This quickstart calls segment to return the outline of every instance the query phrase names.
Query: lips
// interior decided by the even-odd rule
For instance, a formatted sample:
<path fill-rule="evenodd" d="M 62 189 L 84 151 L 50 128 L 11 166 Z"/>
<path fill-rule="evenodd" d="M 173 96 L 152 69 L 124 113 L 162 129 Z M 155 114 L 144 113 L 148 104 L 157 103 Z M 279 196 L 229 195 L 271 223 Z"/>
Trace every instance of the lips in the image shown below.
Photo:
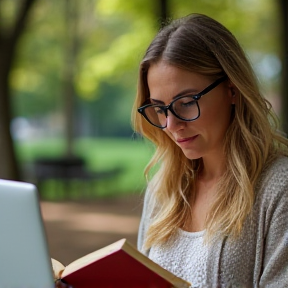
<path fill-rule="evenodd" d="M 198 135 L 196 135 L 191 137 L 185 138 L 180 138 L 176 139 L 176 142 L 180 144 L 185 143 L 192 141 L 198 137 Z"/>

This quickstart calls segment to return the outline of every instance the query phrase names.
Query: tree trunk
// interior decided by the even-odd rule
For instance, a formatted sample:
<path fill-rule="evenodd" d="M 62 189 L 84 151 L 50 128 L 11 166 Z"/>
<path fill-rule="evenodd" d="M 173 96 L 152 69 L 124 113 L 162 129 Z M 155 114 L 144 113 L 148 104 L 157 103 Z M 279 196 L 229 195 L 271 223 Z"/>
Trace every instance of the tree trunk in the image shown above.
<path fill-rule="evenodd" d="M 167 22 L 169 15 L 168 0 L 159 0 L 159 8 L 160 24 L 160 28 L 164 27 L 167 23 Z"/>
<path fill-rule="evenodd" d="M 22 4 L 16 17 L 14 23 L 11 27 L 10 33 L 7 31 L 3 31 L 3 27 L 0 28 L 0 160 L 0 178 L 19 180 L 20 178 L 20 174 L 13 143 L 12 137 L 10 131 L 10 123 L 13 117 L 12 118 L 11 98 L 9 86 L 9 75 L 15 58 L 16 48 L 19 40 L 22 34 L 30 11 L 33 5 L 36 0 L 23 0 Z"/>
<path fill-rule="evenodd" d="M 74 83 L 75 71 L 77 69 L 76 60 L 79 48 L 78 24 L 79 20 L 79 5 L 78 0 L 66 0 L 65 5 L 65 11 L 66 31 L 64 39 L 65 40 L 64 47 L 65 54 L 64 57 L 63 93 L 64 99 L 65 132 L 66 148 L 66 157 L 74 157 L 74 151 L 73 147 L 75 135 L 75 92 L 75 87 Z"/>
<path fill-rule="evenodd" d="M 282 127 L 284 131 L 284 132 L 288 134 L 288 83 L 287 79 L 288 73 L 287 68 L 288 70 L 288 1 L 286 0 L 279 0 L 279 8 L 281 16 L 282 23 L 282 38 L 281 36 L 282 42 L 282 73 L 281 94 L 281 108 L 282 106 L 281 117 Z"/>
<path fill-rule="evenodd" d="M 9 91 L 7 83 L 8 81 L 4 75 L 5 71 L 3 71 L 2 61 L 0 59 L 0 120 L 0 157 L 1 161 L 0 168 L 0 178 L 7 179 L 15 179 L 15 180 L 19 179 L 19 172 L 14 151 L 13 143 L 12 138 L 10 132 L 10 119 L 11 121 L 10 98 Z M 0 54 L 2 55 L 2 48 Z"/>

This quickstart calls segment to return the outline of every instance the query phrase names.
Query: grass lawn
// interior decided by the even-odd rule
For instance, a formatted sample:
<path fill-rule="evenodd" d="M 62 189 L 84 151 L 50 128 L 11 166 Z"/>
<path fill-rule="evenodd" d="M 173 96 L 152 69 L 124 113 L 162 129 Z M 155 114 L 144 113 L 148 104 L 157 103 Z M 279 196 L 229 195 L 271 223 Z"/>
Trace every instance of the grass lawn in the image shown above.
<path fill-rule="evenodd" d="M 74 151 L 75 155 L 83 157 L 87 166 L 87 170 L 91 172 L 110 170 L 119 167 L 123 169 L 121 173 L 115 178 L 92 181 L 81 183 L 73 181 L 67 187 L 63 183 L 55 180 L 51 180 L 44 182 L 40 189 L 41 195 L 45 198 L 51 200 L 56 200 L 63 199 L 67 190 L 70 198 L 82 197 L 84 195 L 91 197 L 111 197 L 125 194 L 138 193 L 145 189 L 145 180 L 143 174 L 144 169 L 154 151 L 152 145 L 140 139 L 122 139 L 116 138 L 110 139 L 83 138 L 75 140 Z M 45 158 L 61 156 L 65 155 L 65 143 L 63 139 L 45 139 L 43 140 L 34 140 L 30 142 L 19 142 L 15 143 L 18 158 L 23 168 L 24 179 L 30 180 L 32 163 L 37 159 L 45 157 Z"/>

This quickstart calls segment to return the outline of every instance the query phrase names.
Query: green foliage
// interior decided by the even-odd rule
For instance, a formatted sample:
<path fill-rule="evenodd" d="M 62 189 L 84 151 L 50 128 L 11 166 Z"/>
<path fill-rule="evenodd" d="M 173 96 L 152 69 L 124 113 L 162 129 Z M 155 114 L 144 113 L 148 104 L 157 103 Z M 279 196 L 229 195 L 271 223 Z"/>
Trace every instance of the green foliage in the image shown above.
<path fill-rule="evenodd" d="M 123 5 L 123 1 L 96 1 L 86 0 L 72 3 L 77 5 L 78 19 L 71 20 L 70 24 L 75 26 L 74 37 L 77 44 L 77 51 L 75 51 L 75 67 L 72 67 L 75 80 L 74 85 L 77 99 L 77 106 L 75 112 L 76 122 L 80 124 L 84 121 L 92 135 L 97 135 L 97 130 L 102 136 L 111 135 L 118 135 L 120 131 L 124 131 L 122 135 L 131 134 L 130 121 L 130 113 L 136 88 L 137 67 L 144 50 L 154 33 L 156 25 L 153 20 L 153 5 L 147 5 L 146 1 L 141 0 L 133 1 Z M 14 95 L 13 100 L 14 115 L 30 118 L 40 118 L 46 114 L 57 113 L 63 114 L 64 108 L 63 92 L 64 88 L 65 59 L 67 37 L 67 25 L 65 18 L 65 10 L 64 1 L 53 0 L 49 1 L 38 0 L 34 13 L 19 47 L 18 58 L 14 69 L 11 74 L 10 80 Z M 137 11 L 141 7 L 141 16 Z M 82 111 L 86 109 L 87 113 Z"/>
<path fill-rule="evenodd" d="M 63 92 L 64 87 L 65 62 L 69 41 L 73 38 L 76 44 L 74 59 L 75 65 L 70 68 L 74 78 L 75 95 L 77 99 L 76 116 L 76 122 L 86 126 L 91 135 L 119 135 L 118 131 L 125 131 L 123 135 L 130 133 L 130 111 L 136 90 L 137 74 L 138 65 L 146 48 L 159 28 L 159 1 L 135 0 L 131 1 L 115 0 L 69 0 L 75 11 L 66 20 L 67 10 L 67 1 L 51 0 L 38 0 L 25 34 L 18 49 L 18 57 L 10 77 L 11 86 L 14 93 L 13 101 L 14 115 L 19 116 L 39 118 L 44 115 L 56 113 L 63 114 L 64 108 Z M 234 33 L 249 55 L 256 67 L 265 55 L 279 55 L 280 24 L 277 15 L 277 6 L 274 0 L 169 0 L 169 7 L 171 18 L 177 18 L 194 12 L 208 14 L 220 21 Z M 15 0 L 2 0 L 3 21 L 8 27 L 17 6 Z M 264 79 L 276 92 L 279 75 L 276 75 L 270 82 Z"/>
<path fill-rule="evenodd" d="M 18 2 L 9 0 L 0 0 L 0 24 L 1 29 L 3 29 L 3 31 L 10 31 L 11 28 L 12 30 L 12 25 L 13 25 L 17 14 L 17 10 L 19 5 L 19 0 Z"/>
<path fill-rule="evenodd" d="M 118 136 L 131 136 L 133 132 L 130 126 L 126 125 L 130 122 L 130 117 L 132 106 L 132 100 L 135 92 L 130 86 L 130 89 L 125 89 L 121 86 L 111 85 L 111 83 L 102 83 L 99 88 L 98 97 L 95 101 L 90 101 L 85 103 L 83 109 L 85 112 L 86 117 L 89 117 L 89 121 L 91 124 L 91 129 L 90 134 L 95 136 L 100 135 L 104 137 L 108 137 L 111 135 Z"/>
<path fill-rule="evenodd" d="M 155 32 L 155 21 L 153 15 L 151 3 L 147 5 L 147 1 L 140 0 L 134 1 L 108 0 L 96 1 L 95 17 L 99 20 L 100 27 L 107 27 L 106 31 L 102 34 L 112 35 L 106 43 L 98 53 L 93 52 L 90 56 L 84 50 L 85 58 L 82 58 L 80 69 L 76 78 L 77 82 L 77 86 L 79 93 L 85 97 L 91 97 L 98 88 L 100 83 L 108 81 L 115 84 L 120 81 L 123 84 L 131 85 L 131 77 L 125 77 L 125 74 L 132 75 L 128 72 L 136 72 L 138 64 L 141 58 L 141 55 Z M 138 11 L 142 11 L 140 15 Z M 136 79 L 134 78 L 134 84 Z"/>
<path fill-rule="evenodd" d="M 88 171 L 95 172 L 107 171 L 119 167 L 123 169 L 120 175 L 114 178 L 88 182 L 86 188 L 90 190 L 83 196 L 98 197 L 119 196 L 124 194 L 139 193 L 145 188 L 146 184 L 143 173 L 144 169 L 148 162 L 153 152 L 153 147 L 145 141 L 138 139 L 123 139 L 119 138 L 115 139 L 101 138 L 102 139 L 84 138 L 76 140 L 75 153 L 78 156 L 83 157 L 86 163 Z M 26 180 L 33 181 L 33 166 L 31 166 L 35 160 L 43 157 L 47 158 L 62 157 L 65 147 L 64 142 L 60 139 L 50 139 L 45 141 L 41 140 L 29 142 L 20 142 L 16 143 L 16 147 L 19 160 L 22 164 L 24 175 L 26 175 Z M 46 199 L 55 200 L 60 200 L 65 194 L 65 189 L 72 189 L 66 194 L 73 197 L 83 197 L 82 192 L 78 193 L 72 190 L 81 189 L 81 183 L 76 182 L 71 186 L 65 187 L 62 182 L 58 182 L 54 180 L 45 182 L 41 188 L 41 192 Z"/>
<path fill-rule="evenodd" d="M 171 0 L 170 8 L 172 12 L 172 18 L 176 18 L 184 16 L 190 13 L 196 13 L 205 14 L 219 21 L 236 35 L 236 37 L 245 48 L 251 50 L 258 50 L 262 52 L 271 53 L 271 52 L 278 53 L 279 45 L 279 41 L 274 41 L 280 36 L 279 34 L 280 26 L 276 1 L 272 0 L 196 0 L 192 1 L 180 0 Z"/>
<path fill-rule="evenodd" d="M 79 48 L 76 56 L 75 81 L 78 96 L 88 99 L 99 98 L 98 91 L 101 83 L 107 81 L 116 86 L 135 86 L 137 66 L 145 49 L 158 28 L 158 12 L 157 1 L 137 0 L 132 1 L 112 0 L 86 0 L 75 2 L 79 19 L 75 19 L 75 35 Z M 38 0 L 31 20 L 20 47 L 15 69 L 11 75 L 11 83 L 17 99 L 23 94 L 35 95 L 39 100 L 34 104 L 42 110 L 51 109 L 51 105 L 41 105 L 43 98 L 45 103 L 55 96 L 61 100 L 61 84 L 63 73 L 63 59 L 65 55 L 65 43 L 67 39 L 67 27 L 65 27 L 65 8 L 64 1 L 54 0 Z M 172 18 L 180 17 L 193 12 L 204 13 L 216 18 L 233 31 L 242 44 L 249 50 L 258 50 L 264 53 L 278 53 L 279 43 L 270 37 L 279 37 L 279 21 L 277 21 L 277 7 L 274 0 L 239 0 L 235 1 L 227 0 L 197 0 L 193 1 L 181 0 L 170 0 L 169 5 Z M 5 12 L 3 22 L 8 23 L 13 14 L 13 1 L 5 0 L 2 5 Z M 24 107 L 16 111 L 21 113 Z M 33 115 L 33 111 L 25 113 Z"/>

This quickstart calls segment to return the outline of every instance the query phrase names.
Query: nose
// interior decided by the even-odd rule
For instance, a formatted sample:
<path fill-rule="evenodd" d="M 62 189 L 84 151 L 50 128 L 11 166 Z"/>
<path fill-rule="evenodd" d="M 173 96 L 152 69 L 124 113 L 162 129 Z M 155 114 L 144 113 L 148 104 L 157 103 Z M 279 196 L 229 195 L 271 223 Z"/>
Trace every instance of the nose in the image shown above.
<path fill-rule="evenodd" d="M 184 124 L 185 126 L 185 121 L 183 121 L 171 113 L 171 111 L 168 111 L 167 118 L 167 125 L 166 129 L 167 129 L 172 132 L 174 132 L 178 130 L 183 127 Z"/>

